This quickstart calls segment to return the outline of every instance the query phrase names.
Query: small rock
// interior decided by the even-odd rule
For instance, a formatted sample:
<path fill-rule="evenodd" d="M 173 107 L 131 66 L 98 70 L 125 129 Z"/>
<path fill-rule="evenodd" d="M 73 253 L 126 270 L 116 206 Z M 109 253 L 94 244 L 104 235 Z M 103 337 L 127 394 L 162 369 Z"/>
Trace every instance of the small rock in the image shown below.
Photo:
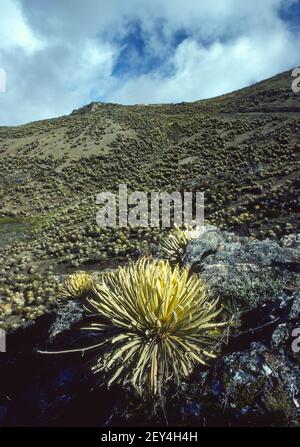
<path fill-rule="evenodd" d="M 50 341 L 54 339 L 57 335 L 65 331 L 70 329 L 72 325 L 79 322 L 83 317 L 83 309 L 79 302 L 75 301 L 69 301 L 58 309 L 56 319 L 49 329 L 49 337 Z"/>

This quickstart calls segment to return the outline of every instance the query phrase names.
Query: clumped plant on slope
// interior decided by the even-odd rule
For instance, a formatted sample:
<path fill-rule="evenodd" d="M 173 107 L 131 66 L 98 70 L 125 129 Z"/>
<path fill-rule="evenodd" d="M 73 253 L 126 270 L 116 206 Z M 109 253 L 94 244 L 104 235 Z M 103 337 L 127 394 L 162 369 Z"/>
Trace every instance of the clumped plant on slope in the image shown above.
<path fill-rule="evenodd" d="M 192 228 L 187 227 L 181 228 L 175 226 L 161 241 L 159 245 L 159 256 L 164 259 L 167 259 L 173 262 L 179 262 L 185 251 L 187 244 L 189 240 L 193 239 L 194 235 L 193 234 L 196 230 L 193 232 Z"/>
<path fill-rule="evenodd" d="M 77 272 L 66 279 L 60 289 L 60 293 L 63 298 L 70 299 L 83 299 L 87 297 L 91 292 L 95 284 L 95 280 L 92 276 L 87 273 L 83 272 Z"/>
<path fill-rule="evenodd" d="M 153 261 L 143 258 L 138 261 L 120 269 L 106 276 L 101 283 L 96 285 L 94 289 L 95 298 L 88 299 L 88 309 L 104 318 L 101 323 L 93 323 L 88 329 L 105 334 L 114 328 L 115 330 L 111 335 L 105 338 L 105 354 L 99 356 L 93 368 L 94 373 L 103 372 L 109 386 L 113 383 L 130 384 L 140 395 L 148 389 L 151 395 L 161 394 L 163 386 L 172 379 L 178 385 L 181 378 L 189 375 L 196 364 L 206 364 L 207 360 L 215 358 L 214 348 L 217 340 L 208 333 L 219 326 L 225 326 L 225 322 L 215 322 L 222 309 L 216 299 L 212 299 L 204 283 L 187 268 L 180 270 L 178 266 L 172 268 L 168 261 L 158 260 Z"/>

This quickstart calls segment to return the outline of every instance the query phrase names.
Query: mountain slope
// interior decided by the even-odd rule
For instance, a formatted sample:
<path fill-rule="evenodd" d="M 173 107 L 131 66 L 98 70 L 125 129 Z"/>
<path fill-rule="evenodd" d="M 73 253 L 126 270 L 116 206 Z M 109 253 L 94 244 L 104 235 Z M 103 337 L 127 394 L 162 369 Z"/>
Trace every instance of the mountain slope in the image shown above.
<path fill-rule="evenodd" d="M 56 288 L 56 275 L 82 268 L 100 269 L 120 264 L 146 250 L 162 236 L 158 229 L 99 229 L 95 221 L 95 194 L 101 191 L 116 191 L 119 183 L 127 183 L 130 190 L 159 191 L 204 191 L 206 220 L 224 229 L 259 238 L 276 238 L 299 231 L 299 203 L 300 95 L 293 93 L 291 73 L 287 72 L 247 88 L 214 99 L 180 104 L 123 106 L 115 104 L 93 103 L 60 118 L 35 122 L 19 127 L 0 127 L 0 258 L 2 262 L 0 296 L 8 306 L 6 310 L 11 325 L 18 324 L 20 319 L 35 318 L 37 310 L 31 306 L 39 297 L 40 314 L 52 303 Z"/>
<path fill-rule="evenodd" d="M 297 187 L 296 178 L 298 174 L 300 134 L 299 119 L 299 96 L 291 91 L 291 74 L 288 72 L 242 90 L 210 100 L 191 103 L 168 105 L 128 106 L 94 103 L 75 111 L 71 115 L 12 128 L 0 127 L 0 158 L 1 180 L 0 211 L 2 215 L 34 213 L 64 205 L 77 198 L 123 182 L 136 188 L 177 190 L 192 185 L 205 191 L 207 200 L 207 211 L 220 211 L 226 205 L 226 214 L 231 213 L 231 207 L 244 202 L 243 196 L 248 192 L 261 191 L 255 199 L 260 208 L 270 208 L 266 200 L 277 200 L 277 196 L 284 195 L 287 206 L 291 208 L 289 193 Z M 282 217 L 280 212 L 273 223 Z M 279 190 L 278 195 L 274 193 L 274 188 Z"/>

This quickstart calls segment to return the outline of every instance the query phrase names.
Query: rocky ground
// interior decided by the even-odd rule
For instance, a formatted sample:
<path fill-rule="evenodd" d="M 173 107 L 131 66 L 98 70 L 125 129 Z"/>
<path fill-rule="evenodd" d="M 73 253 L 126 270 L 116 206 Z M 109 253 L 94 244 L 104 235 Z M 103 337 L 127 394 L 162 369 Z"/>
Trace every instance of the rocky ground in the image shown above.
<path fill-rule="evenodd" d="M 130 390 L 114 387 L 109 392 L 104 388 L 98 388 L 96 380 L 89 371 L 90 358 L 79 353 L 56 355 L 38 354 L 37 349 L 48 349 L 53 350 L 86 346 L 93 335 L 78 330 L 86 318 L 80 303 L 75 301 L 64 302 L 51 314 L 38 318 L 35 323 L 11 333 L 7 341 L 7 353 L 0 356 L 1 379 L 0 388 L 0 425 L 95 425 L 99 426 L 140 425 L 165 425 L 167 420 L 170 425 L 197 426 L 300 426 L 300 341 L 292 332 L 300 326 L 300 237 L 293 234 L 276 242 L 269 240 L 259 241 L 225 232 L 213 226 L 206 226 L 197 239 L 190 241 L 181 260 L 183 265 L 189 265 L 193 271 L 209 282 L 211 288 L 220 298 L 227 313 L 233 317 L 234 324 L 224 340 L 217 359 L 207 367 L 196 368 L 190 379 L 181 383 L 179 390 L 170 390 L 165 408 L 166 418 L 158 406 L 155 413 L 151 404 L 135 397 Z"/>

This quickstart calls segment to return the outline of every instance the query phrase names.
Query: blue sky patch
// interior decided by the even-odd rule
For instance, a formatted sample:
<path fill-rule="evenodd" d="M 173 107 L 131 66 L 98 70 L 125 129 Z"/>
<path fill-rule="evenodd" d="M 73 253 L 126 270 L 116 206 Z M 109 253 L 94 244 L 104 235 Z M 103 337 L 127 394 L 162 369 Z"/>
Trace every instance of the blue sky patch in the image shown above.
<path fill-rule="evenodd" d="M 287 23 L 291 32 L 299 32 L 300 30 L 300 1 L 295 1 L 297 2 L 290 4 L 292 5 L 286 6 L 284 3 L 282 6 L 279 10 L 279 17 Z M 299 54 L 299 58 L 300 60 L 300 56 Z"/>

